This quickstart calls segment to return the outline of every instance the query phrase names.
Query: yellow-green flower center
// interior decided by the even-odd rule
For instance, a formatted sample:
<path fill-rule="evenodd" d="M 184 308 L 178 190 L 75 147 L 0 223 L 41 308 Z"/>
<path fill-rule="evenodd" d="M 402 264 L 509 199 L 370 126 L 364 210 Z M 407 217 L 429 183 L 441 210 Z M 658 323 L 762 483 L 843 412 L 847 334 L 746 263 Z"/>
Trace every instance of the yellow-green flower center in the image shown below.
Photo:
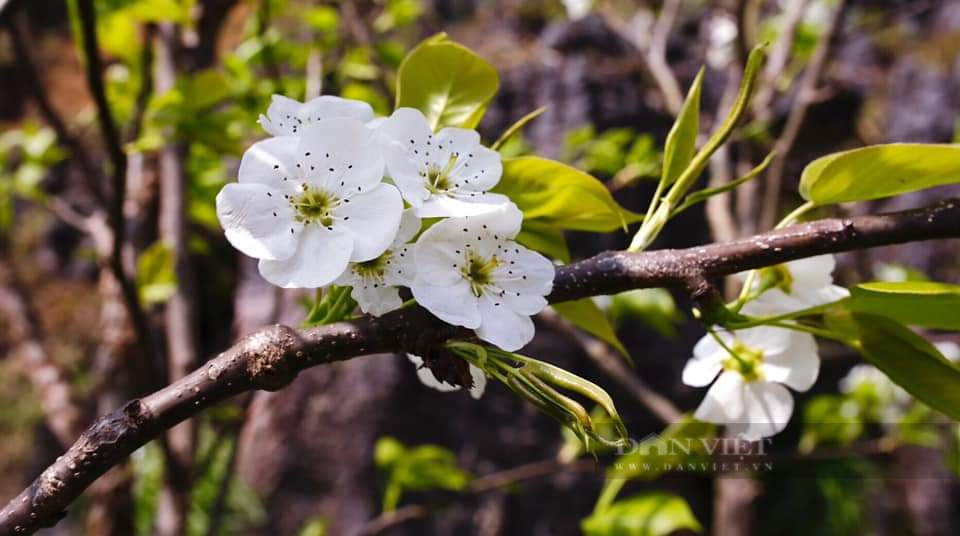
<path fill-rule="evenodd" d="M 427 180 L 426 188 L 432 194 L 445 192 L 453 187 L 453 183 L 449 176 L 457 160 L 457 155 L 451 154 L 445 167 L 442 168 L 435 163 L 429 164 L 425 173 L 423 174 Z"/>
<path fill-rule="evenodd" d="M 761 288 L 765 289 L 774 288 L 778 288 L 786 294 L 790 294 L 792 290 L 794 279 L 786 265 L 781 264 L 762 270 L 763 276 L 761 280 Z"/>
<path fill-rule="evenodd" d="M 469 251 L 467 258 L 467 262 L 461 269 L 461 274 L 470 284 L 472 293 L 479 298 L 482 295 L 484 287 L 492 283 L 494 270 L 499 266 L 500 262 L 495 255 L 489 259 L 485 259 Z"/>
<path fill-rule="evenodd" d="M 382 278 L 387 265 L 392 257 L 392 252 L 388 250 L 376 258 L 371 260 L 357 263 L 353 266 L 354 273 L 358 276 L 365 279 L 375 279 Z"/>
<path fill-rule="evenodd" d="M 312 223 L 318 223 L 325 227 L 330 227 L 333 223 L 332 211 L 341 203 L 336 196 L 317 188 L 304 184 L 300 194 L 291 197 L 290 202 L 295 211 L 297 221 L 305 224 Z"/>
<path fill-rule="evenodd" d="M 733 354 L 723 361 L 722 365 L 725 370 L 737 372 L 743 377 L 745 382 L 754 382 L 762 379 L 762 375 L 760 370 L 760 366 L 763 362 L 764 354 L 762 350 L 750 347 L 737 340 L 729 347 Z"/>

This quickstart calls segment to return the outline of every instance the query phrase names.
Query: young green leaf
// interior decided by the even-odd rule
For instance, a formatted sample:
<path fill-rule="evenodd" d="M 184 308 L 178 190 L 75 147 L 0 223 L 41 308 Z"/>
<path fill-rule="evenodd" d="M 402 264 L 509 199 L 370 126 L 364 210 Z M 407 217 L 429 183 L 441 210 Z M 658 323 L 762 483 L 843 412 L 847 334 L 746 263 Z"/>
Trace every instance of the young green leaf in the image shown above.
<path fill-rule="evenodd" d="M 445 34 L 439 34 L 420 43 L 401 63 L 398 73 L 396 106 L 417 108 L 423 113 L 434 130 L 449 126 L 468 128 L 473 128 L 479 123 L 488 104 L 498 90 L 499 80 L 497 72 L 491 65 L 464 46 L 449 40 Z"/>
<path fill-rule="evenodd" d="M 581 522 L 581 528 L 586 536 L 609 536 L 613 535 L 634 536 L 665 536 L 684 529 L 701 533 L 702 527 L 684 499 L 671 493 L 652 491 L 639 494 L 615 503 L 606 509 L 592 514 Z"/>
<path fill-rule="evenodd" d="M 641 220 L 642 216 L 621 207 L 598 179 L 563 163 L 537 157 L 521 157 L 504 161 L 501 181 L 492 191 L 507 195 L 524 212 L 524 222 L 534 221 L 554 228 L 598 232 L 610 232 L 626 225 Z"/>
<path fill-rule="evenodd" d="M 906 281 L 902 282 L 873 282 L 857 285 L 851 289 L 851 297 L 845 304 L 848 309 L 858 312 L 874 314 L 892 319 L 904 324 L 939 329 L 960 330 L 960 317 L 957 313 L 960 308 L 960 286 L 928 281 Z"/>
<path fill-rule="evenodd" d="M 696 141 L 699 131 L 700 98 L 704 73 L 704 69 L 701 68 L 693 82 L 679 114 L 666 139 L 664 151 L 664 157 L 661 180 L 665 186 L 673 184 L 689 164 L 694 154 L 696 146 Z"/>
<path fill-rule="evenodd" d="M 631 360 L 628 352 L 617 336 L 608 318 L 590 298 L 586 298 L 578 300 L 553 304 L 554 310 L 561 316 L 578 327 L 611 345 L 627 359 Z"/>
<path fill-rule="evenodd" d="M 852 313 L 852 320 L 859 338 L 851 344 L 862 353 L 864 357 L 912 395 L 922 402 L 954 419 L 960 419 L 960 368 L 950 362 L 928 341 L 899 323 L 884 317 L 865 313 Z"/>
<path fill-rule="evenodd" d="M 649 289 L 637 289 L 617 294 L 612 298 L 609 309 L 609 315 L 613 324 L 618 326 L 627 318 L 633 318 L 665 337 L 672 339 L 677 336 L 677 328 L 684 320 L 684 316 L 680 313 L 670 292 L 664 289 L 656 288 Z"/>
<path fill-rule="evenodd" d="M 516 238 L 517 242 L 529 248 L 568 264 L 571 259 L 569 249 L 562 229 L 546 224 L 528 220 L 524 221 L 520 232 Z"/>
<path fill-rule="evenodd" d="M 818 205 L 877 199 L 942 185 L 960 182 L 960 145 L 914 144 L 889 144 L 871 146 L 828 155 L 813 161 L 804 170 L 801 175 L 800 194 L 806 199 Z"/>

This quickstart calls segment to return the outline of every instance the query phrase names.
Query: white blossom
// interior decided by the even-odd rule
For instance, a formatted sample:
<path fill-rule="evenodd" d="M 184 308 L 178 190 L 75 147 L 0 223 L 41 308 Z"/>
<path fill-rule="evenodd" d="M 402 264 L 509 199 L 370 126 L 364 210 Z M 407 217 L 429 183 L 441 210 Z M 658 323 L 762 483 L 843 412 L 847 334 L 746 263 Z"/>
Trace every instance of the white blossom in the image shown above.
<path fill-rule="evenodd" d="M 684 384 L 696 387 L 712 385 L 695 413 L 696 419 L 726 425 L 728 436 L 754 441 L 780 433 L 792 415 L 794 400 L 787 387 L 800 392 L 808 390 L 816 380 L 820 363 L 815 340 L 812 335 L 775 327 L 761 326 L 733 332 L 721 332 L 716 335 L 723 341 L 723 346 L 709 334 L 703 337 L 694 348 L 694 355 L 685 366 L 682 377 Z"/>
<path fill-rule="evenodd" d="M 231 244 L 246 255 L 260 259 L 259 270 L 264 278 L 277 286 L 315 288 L 329 284 L 342 274 L 350 261 L 362 262 L 378 258 L 395 239 L 402 211 L 402 200 L 396 187 L 382 182 L 384 165 L 372 137 L 372 132 L 356 119 L 340 117 L 318 121 L 303 130 L 301 137 L 279 136 L 256 143 L 243 156 L 239 171 L 239 182 L 226 185 L 216 199 L 218 217 Z"/>
<path fill-rule="evenodd" d="M 822 255 L 793 261 L 768 269 L 777 282 L 775 286 L 767 290 L 751 303 L 759 310 L 772 314 L 782 314 L 815 307 L 846 298 L 850 295 L 847 289 L 833 284 L 832 276 L 836 263 L 833 255 Z"/>
<path fill-rule="evenodd" d="M 378 316 L 402 307 L 402 302 L 399 293 L 399 287 L 408 286 L 412 283 L 415 267 L 413 260 L 412 244 L 407 243 L 420 231 L 421 221 L 408 208 L 402 215 L 398 232 L 391 246 L 379 256 L 371 260 L 351 264 L 341 277 L 337 279 L 336 284 L 352 287 L 351 295 L 364 313 Z"/>
<path fill-rule="evenodd" d="M 301 135 L 308 126 L 323 119 L 350 117 L 364 123 L 371 121 L 374 117 L 374 112 L 371 106 L 365 102 L 328 95 L 319 96 L 305 103 L 300 102 L 281 95 L 273 95 L 270 105 L 265 116 L 261 114 L 258 121 L 263 128 L 270 134 L 274 136 L 294 136 Z"/>
<path fill-rule="evenodd" d="M 400 190 L 404 198 L 420 217 L 458 217 L 475 215 L 496 210 L 499 205 L 509 201 L 505 196 L 486 192 L 499 182 L 502 172 L 502 164 L 498 153 L 481 145 L 479 135 L 476 131 L 451 127 L 434 134 L 423 114 L 413 108 L 398 108 L 387 120 L 378 123 L 377 134 L 383 145 L 388 174 Z"/>
<path fill-rule="evenodd" d="M 463 218 L 449 218 L 436 224 L 422 234 L 414 248 L 417 271 L 411 290 L 418 303 L 445 322 L 475 330 L 480 338 L 507 351 L 519 350 L 534 337 L 534 325 L 530 316 L 539 312 L 548 304 L 545 297 L 551 291 L 555 272 L 553 265 L 548 259 L 512 241 L 520 230 L 522 215 L 514 204 L 505 204 L 495 212 Z"/>
<path fill-rule="evenodd" d="M 426 386 L 442 392 L 450 392 L 459 390 L 460 386 L 452 385 L 436 379 L 431 370 L 423 365 L 424 361 L 420 356 L 408 353 L 406 357 L 415 365 L 418 378 Z M 469 363 L 469 370 L 473 383 L 469 391 L 472 398 L 477 399 L 481 398 L 485 390 L 487 379 L 485 373 L 479 368 Z"/>

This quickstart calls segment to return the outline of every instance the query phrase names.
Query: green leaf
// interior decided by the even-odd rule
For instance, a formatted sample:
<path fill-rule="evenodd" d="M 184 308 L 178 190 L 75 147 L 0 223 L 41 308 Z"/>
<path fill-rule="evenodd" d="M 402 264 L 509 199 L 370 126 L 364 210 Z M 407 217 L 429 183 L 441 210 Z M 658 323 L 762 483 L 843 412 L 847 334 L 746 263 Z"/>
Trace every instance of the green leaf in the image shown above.
<path fill-rule="evenodd" d="M 680 463 L 702 459 L 706 454 L 707 442 L 717 434 L 715 425 L 697 420 L 688 414 L 680 420 L 671 424 L 661 434 L 652 434 L 638 442 L 632 440 L 631 447 L 607 469 L 607 482 L 613 482 L 631 479 L 652 480 L 667 471 L 669 467 L 676 467 Z"/>
<path fill-rule="evenodd" d="M 873 314 L 889 318 L 904 324 L 939 329 L 960 330 L 960 317 L 957 313 L 960 309 L 960 286 L 928 281 L 905 281 L 901 282 L 873 282 L 857 285 L 851 289 L 851 298 L 845 302 L 846 307 L 853 311 Z"/>
<path fill-rule="evenodd" d="M 137 260 L 137 284 L 141 299 L 145 304 L 150 305 L 164 303 L 177 291 L 177 276 L 175 270 L 173 253 L 169 246 L 161 241 L 157 241 L 143 252 Z"/>
<path fill-rule="evenodd" d="M 617 336 L 615 331 L 608 318 L 590 298 L 553 304 L 553 309 L 561 316 L 578 327 L 611 345 L 627 359 L 631 360 L 628 352 Z"/>
<path fill-rule="evenodd" d="M 568 264 L 571 259 L 565 236 L 561 229 L 533 221 L 524 221 L 520 232 L 516 238 L 517 242 L 529 248 Z"/>
<path fill-rule="evenodd" d="M 581 522 L 581 527 L 586 536 L 664 536 L 680 530 L 702 531 L 702 527 L 684 499 L 672 493 L 653 491 L 639 494 L 613 504 L 609 508 L 593 514 Z"/>
<path fill-rule="evenodd" d="M 613 296 L 608 312 L 610 317 L 615 325 L 619 326 L 625 318 L 634 318 L 663 336 L 671 339 L 677 336 L 677 326 L 683 322 L 684 318 L 677 308 L 672 296 L 667 290 L 658 288 L 650 289 L 638 289 L 625 292 Z"/>
<path fill-rule="evenodd" d="M 494 67 L 465 47 L 447 39 L 446 34 L 439 34 L 426 40 L 414 49 L 402 62 L 398 71 L 396 107 L 410 107 L 418 109 L 424 114 L 433 130 L 449 126 L 467 128 L 473 128 L 479 123 L 488 104 L 497 92 L 499 85 L 499 77 Z"/>
<path fill-rule="evenodd" d="M 676 181 L 683 171 L 689 164 L 694 154 L 699 130 L 700 98 L 704 73 L 705 69 L 701 68 L 693 82 L 683 105 L 674 124 L 667 137 L 664 150 L 664 160 L 661 180 L 665 187 Z"/>
<path fill-rule="evenodd" d="M 917 399 L 955 419 L 960 419 L 960 369 L 950 362 L 928 341 L 902 325 L 885 317 L 862 313 L 852 313 L 852 319 L 859 338 L 851 343 L 864 357 Z"/>
<path fill-rule="evenodd" d="M 621 207 L 602 183 L 597 179 L 563 163 L 531 156 L 504 160 L 502 179 L 492 191 L 507 195 L 524 212 L 524 222 L 531 220 L 554 228 L 600 232 L 609 232 L 640 220 L 642 216 Z"/>
<path fill-rule="evenodd" d="M 819 205 L 876 199 L 947 184 L 960 182 L 960 145 L 914 144 L 889 144 L 871 146 L 828 155 L 814 161 L 805 168 L 801 176 L 800 193 L 804 198 Z"/>

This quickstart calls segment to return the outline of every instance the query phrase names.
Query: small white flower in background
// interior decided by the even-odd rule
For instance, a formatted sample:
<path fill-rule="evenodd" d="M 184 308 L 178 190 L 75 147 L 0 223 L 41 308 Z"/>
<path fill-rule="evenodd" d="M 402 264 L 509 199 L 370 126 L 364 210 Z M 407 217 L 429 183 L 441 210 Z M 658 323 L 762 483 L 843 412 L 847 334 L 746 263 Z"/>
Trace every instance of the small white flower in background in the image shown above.
<path fill-rule="evenodd" d="M 270 134 L 274 136 L 292 136 L 301 135 L 308 126 L 323 119 L 350 117 L 364 123 L 371 121 L 374 117 L 374 112 L 371 106 L 365 102 L 328 95 L 319 96 L 305 103 L 300 102 L 281 95 L 273 95 L 271 103 L 265 115 L 261 114 L 258 121 L 263 128 Z"/>
<path fill-rule="evenodd" d="M 364 262 L 379 257 L 392 242 L 397 232 L 403 206 L 400 194 L 394 186 L 382 182 L 384 163 L 373 141 L 371 131 L 354 118 L 335 118 L 319 121 L 305 129 L 301 137 L 281 136 L 255 143 L 243 156 L 239 171 L 239 182 L 226 185 L 216 199 L 218 217 L 231 244 L 246 255 L 260 259 L 259 268 L 261 275 L 270 282 L 281 287 L 318 288 L 333 282 L 344 272 L 349 262 Z"/>
<path fill-rule="evenodd" d="M 735 55 L 735 41 L 738 34 L 737 24 L 733 18 L 725 14 L 719 14 L 711 17 L 707 20 L 708 28 L 708 39 L 709 43 L 706 56 L 707 62 L 711 67 L 720 68 L 727 66 L 733 59 Z"/>
<path fill-rule="evenodd" d="M 694 387 L 712 385 L 694 415 L 699 420 L 726 425 L 728 436 L 754 441 L 779 433 L 787 425 L 793 410 L 793 398 L 786 386 L 800 392 L 808 390 L 814 383 L 818 375 L 820 362 L 814 336 L 781 328 L 762 326 L 733 332 L 721 332 L 717 335 L 736 356 L 732 355 L 709 334 L 703 337 L 694 348 L 694 356 L 685 366 L 682 377 L 684 383 Z"/>
<path fill-rule="evenodd" d="M 851 368 L 847 375 L 840 380 L 840 391 L 847 394 L 853 393 L 868 386 L 872 389 L 880 401 L 884 403 L 905 403 L 912 399 L 903 388 L 896 384 L 884 373 L 871 364 L 858 364 Z"/>
<path fill-rule="evenodd" d="M 534 337 L 534 325 L 530 316 L 540 312 L 547 304 L 545 297 L 551 291 L 555 272 L 554 265 L 546 258 L 512 241 L 520 230 L 522 215 L 514 204 L 501 205 L 496 212 L 463 218 L 450 218 L 437 223 L 422 234 L 414 248 L 417 271 L 411 290 L 418 303 L 445 322 L 475 330 L 478 337 L 507 351 L 519 350 Z"/>
<path fill-rule="evenodd" d="M 419 356 L 407 353 L 407 357 L 416 367 L 417 375 L 421 382 L 426 386 L 442 392 L 450 392 L 459 390 L 460 386 L 453 385 L 437 380 L 430 369 L 423 366 L 424 360 Z M 469 369 L 473 384 L 469 391 L 472 398 L 477 399 L 481 398 L 485 390 L 487 379 L 483 371 L 474 365 L 469 364 Z"/>
<path fill-rule="evenodd" d="M 933 344 L 947 360 L 956 363 L 960 362 L 960 344 L 953 341 L 941 341 L 933 343 Z"/>
<path fill-rule="evenodd" d="M 568 17 L 572 20 L 577 20 L 582 18 L 589 14 L 592 9 L 593 1 L 591 0 L 561 0 L 567 12 Z"/>
<path fill-rule="evenodd" d="M 832 272 L 834 271 L 836 263 L 833 255 L 823 255 L 789 262 L 763 271 L 777 278 L 777 284 L 762 294 L 751 303 L 759 311 L 769 314 L 787 313 L 815 307 L 846 298 L 850 295 L 847 289 L 833 284 Z"/>
<path fill-rule="evenodd" d="M 502 172 L 502 163 L 498 153 L 481 145 L 479 135 L 476 131 L 457 128 L 445 128 L 434 135 L 423 113 L 411 108 L 398 108 L 387 120 L 378 123 L 377 134 L 383 145 L 388 174 L 400 190 L 404 198 L 420 217 L 458 217 L 476 215 L 495 210 L 499 205 L 509 201 L 505 196 L 486 192 L 499 182 Z"/>
<path fill-rule="evenodd" d="M 402 307 L 402 302 L 399 293 L 399 286 L 408 286 L 412 283 L 415 269 L 413 259 L 412 244 L 407 243 L 420 231 L 421 221 L 408 208 L 403 213 L 400 222 L 399 230 L 392 244 L 384 253 L 372 260 L 351 264 L 341 277 L 336 280 L 335 284 L 352 287 L 351 295 L 364 313 L 378 316 Z"/>

